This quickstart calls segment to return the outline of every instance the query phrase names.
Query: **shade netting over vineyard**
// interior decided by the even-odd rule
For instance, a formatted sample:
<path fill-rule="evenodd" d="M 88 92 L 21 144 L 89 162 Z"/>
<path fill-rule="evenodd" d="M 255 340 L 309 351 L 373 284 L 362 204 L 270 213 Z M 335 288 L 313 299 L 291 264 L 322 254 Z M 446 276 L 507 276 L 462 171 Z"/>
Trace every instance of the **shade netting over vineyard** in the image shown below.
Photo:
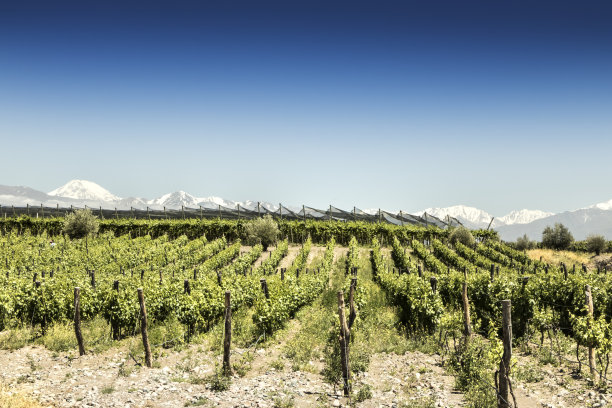
<path fill-rule="evenodd" d="M 404 212 L 394 213 L 382 210 L 374 212 L 366 212 L 355 207 L 349 211 L 332 206 L 327 209 L 320 209 L 304 206 L 300 209 L 291 209 L 281 204 L 276 210 L 269 209 L 256 203 L 249 207 L 245 207 L 238 205 L 234 208 L 218 205 L 201 206 L 197 208 L 168 209 L 158 210 L 148 208 L 115 209 L 87 207 L 97 216 L 103 219 L 124 218 L 147 219 L 250 219 L 269 214 L 276 218 L 290 220 L 309 220 L 362 221 L 376 223 L 382 222 L 397 225 L 434 226 L 442 228 L 462 225 L 459 220 L 453 217 L 438 218 L 429 214 L 415 215 Z M 80 207 L 55 207 L 33 206 L 20 207 L 10 206 L 0 206 L 0 217 L 9 217 L 27 215 L 42 218 L 64 216 Z"/>

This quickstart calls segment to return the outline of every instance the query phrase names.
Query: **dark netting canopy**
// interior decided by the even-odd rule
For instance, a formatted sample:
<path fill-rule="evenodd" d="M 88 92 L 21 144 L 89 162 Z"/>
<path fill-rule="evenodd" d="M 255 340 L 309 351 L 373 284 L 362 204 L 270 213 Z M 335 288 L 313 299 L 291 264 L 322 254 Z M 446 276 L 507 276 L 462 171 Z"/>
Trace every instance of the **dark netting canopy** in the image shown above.
<path fill-rule="evenodd" d="M 394 213 L 382 210 L 367 212 L 355 207 L 350 212 L 330 205 L 327 209 L 318 209 L 307 206 L 291 209 L 281 204 L 273 209 L 267 208 L 259 203 L 253 203 L 247 206 L 238 205 L 234 208 L 207 203 L 197 208 L 185 207 L 178 209 L 164 209 L 138 208 L 123 209 L 96 207 L 87 207 L 97 216 L 104 219 L 119 218 L 158 219 L 228 219 L 232 220 L 257 218 L 268 214 L 276 218 L 286 220 L 359 221 L 376 223 L 381 222 L 402 226 L 434 226 L 442 228 L 462 225 L 460 221 L 453 217 L 447 216 L 443 220 L 426 213 L 422 215 L 414 215 L 401 211 Z M 84 207 L 58 207 L 32 206 L 26 205 L 25 207 L 5 206 L 0 206 L 0 216 L 7 217 L 26 215 L 37 217 L 50 217 L 63 216 L 75 210 Z"/>

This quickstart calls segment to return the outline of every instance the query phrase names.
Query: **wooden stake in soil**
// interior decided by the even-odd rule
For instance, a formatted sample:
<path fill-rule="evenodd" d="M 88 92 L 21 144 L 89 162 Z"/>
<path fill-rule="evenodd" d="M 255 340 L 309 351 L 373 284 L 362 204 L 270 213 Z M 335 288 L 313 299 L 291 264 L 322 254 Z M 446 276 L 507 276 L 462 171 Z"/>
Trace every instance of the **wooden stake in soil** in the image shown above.
<path fill-rule="evenodd" d="M 357 282 L 357 278 L 352 278 L 351 280 L 349 296 L 349 319 L 348 326 L 349 330 L 351 329 L 354 322 L 356 318 L 356 312 L 354 302 L 355 293 L 356 289 Z"/>
<path fill-rule="evenodd" d="M 587 321 L 588 326 L 587 330 L 591 329 L 590 325 L 593 320 L 593 312 L 594 310 L 592 297 L 591 286 L 586 284 L 585 289 L 585 300 L 589 319 Z M 594 383 L 596 379 L 595 358 L 595 352 L 593 347 L 589 346 L 588 349 L 588 359 L 591 377 Z"/>
<path fill-rule="evenodd" d="M 499 379 L 498 408 L 512 408 L 509 402 L 510 386 L 510 380 L 509 380 L 512 351 L 512 335 L 511 312 L 511 300 L 502 300 L 502 318 L 503 340 L 503 345 L 504 349 L 502 358 L 500 362 Z"/>
<path fill-rule="evenodd" d="M 464 334 L 466 345 L 471 338 L 472 333 L 469 302 L 467 294 L 467 275 L 466 280 L 463 284 L 462 299 L 463 303 L 464 321 Z"/>
<path fill-rule="evenodd" d="M 341 360 L 343 383 L 343 388 L 344 396 L 350 396 L 350 376 L 349 355 L 350 331 L 347 325 L 345 317 L 345 308 L 343 295 L 343 291 L 338 291 L 337 295 L 338 297 L 338 306 L 340 325 L 340 336 L 339 336 Z"/>
<path fill-rule="evenodd" d="M 137 290 L 140 307 L 141 317 L 141 331 L 144 349 L 145 351 L 145 363 L 148 368 L 152 368 L 152 362 L 151 351 L 149 342 L 148 338 L 147 325 L 147 319 L 145 303 L 144 296 L 142 288 L 138 288 Z"/>
<path fill-rule="evenodd" d="M 268 298 L 269 300 L 269 294 L 266 279 L 260 279 L 260 282 L 262 290 L 267 300 Z"/>
<path fill-rule="evenodd" d="M 432 290 L 433 293 L 435 294 L 437 291 L 437 278 L 434 276 L 433 275 L 430 279 L 430 283 Z"/>
<path fill-rule="evenodd" d="M 231 336 L 231 295 L 230 291 L 225 291 L 225 314 L 224 337 L 224 341 L 223 345 L 224 349 L 223 354 L 223 372 L 225 376 L 231 376 L 232 372 L 230 362 Z"/>
<path fill-rule="evenodd" d="M 113 340 L 118 340 L 120 337 L 119 327 L 118 322 L 115 318 L 111 318 L 111 328 Z M 119 292 L 119 282 L 118 280 L 114 280 L 113 285 L 113 290 L 117 292 Z"/>
<path fill-rule="evenodd" d="M 82 356 L 85 354 L 85 351 L 83 339 L 81 331 L 80 316 L 80 288 L 75 286 L 74 291 L 74 323 L 75 333 L 78 345 L 79 351 L 79 355 Z"/>

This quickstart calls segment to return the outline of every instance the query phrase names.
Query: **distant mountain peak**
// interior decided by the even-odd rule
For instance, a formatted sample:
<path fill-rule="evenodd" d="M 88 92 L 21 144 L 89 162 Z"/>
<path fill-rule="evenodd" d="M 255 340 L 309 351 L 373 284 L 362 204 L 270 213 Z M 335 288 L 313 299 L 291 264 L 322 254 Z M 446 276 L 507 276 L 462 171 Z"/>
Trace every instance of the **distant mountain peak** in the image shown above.
<path fill-rule="evenodd" d="M 465 220 L 478 225 L 487 224 L 491 221 L 492 215 L 483 210 L 473 207 L 462 205 L 453 206 L 442 208 L 428 208 L 416 214 L 421 215 L 425 213 L 432 215 L 440 219 L 444 219 L 447 215 L 461 220 Z"/>
<path fill-rule="evenodd" d="M 175 192 L 164 195 L 158 198 L 151 201 L 151 204 L 153 204 L 170 208 L 191 207 L 198 207 L 198 199 L 184 191 L 180 190 Z"/>
<path fill-rule="evenodd" d="M 120 200 L 120 197 L 114 195 L 99 185 L 93 182 L 85 180 L 72 180 L 64 185 L 48 193 L 51 196 L 71 198 L 82 200 L 105 201 L 115 201 Z"/>
<path fill-rule="evenodd" d="M 611 200 L 593 205 L 586 208 L 595 208 L 603 210 L 612 210 L 612 198 Z"/>
<path fill-rule="evenodd" d="M 502 217 L 500 217 L 497 219 L 507 225 L 518 224 L 527 224 L 531 222 L 539 219 L 548 217 L 554 215 L 554 213 L 537 210 L 522 209 L 512 211 L 508 214 Z"/>

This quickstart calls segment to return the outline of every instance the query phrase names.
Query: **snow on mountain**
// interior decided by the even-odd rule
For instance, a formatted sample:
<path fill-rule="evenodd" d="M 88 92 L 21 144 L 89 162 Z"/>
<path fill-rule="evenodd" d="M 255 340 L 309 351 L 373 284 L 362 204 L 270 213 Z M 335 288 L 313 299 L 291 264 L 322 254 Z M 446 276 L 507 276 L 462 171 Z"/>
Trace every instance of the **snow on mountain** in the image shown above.
<path fill-rule="evenodd" d="M 497 219 L 497 220 L 506 225 L 521 224 L 526 224 L 542 218 L 545 218 L 554 215 L 554 213 L 535 210 L 521 209 L 523 210 L 513 211 L 506 215 Z"/>
<path fill-rule="evenodd" d="M 150 206 L 148 200 L 142 198 L 132 197 L 126 197 L 114 203 L 117 209 L 128 210 L 132 208 L 142 210 L 146 210 L 148 207 L 152 209 L 163 209 L 159 206 Z M 101 206 L 104 207 L 104 205 Z"/>
<path fill-rule="evenodd" d="M 233 201 L 229 200 L 225 200 L 219 197 L 213 196 L 208 197 L 197 198 L 198 205 L 200 205 L 205 208 L 212 208 L 216 209 L 219 205 L 223 207 L 231 208 L 235 208 L 237 203 Z"/>
<path fill-rule="evenodd" d="M 612 200 L 609 200 L 609 201 L 601 203 L 596 204 L 588 207 L 586 208 L 595 208 L 603 210 L 612 210 Z"/>
<path fill-rule="evenodd" d="M 576 240 L 582 240 L 591 234 L 601 234 L 608 240 L 612 239 L 612 210 L 606 210 L 595 207 L 560 213 L 544 218 L 538 219 L 526 224 L 515 224 L 502 226 L 496 229 L 503 240 L 512 241 L 525 234 L 531 239 L 541 241 L 543 229 L 548 226 L 553 226 L 557 223 L 561 223 L 568 228 Z"/>
<path fill-rule="evenodd" d="M 0 208 L 29 205 L 36 208 L 42 204 L 47 207 L 59 206 L 65 208 L 72 206 L 78 207 L 82 206 L 124 209 L 136 208 L 143 210 L 147 208 L 161 210 L 164 206 L 169 209 L 194 208 L 202 207 L 216 209 L 220 205 L 227 208 L 234 208 L 238 205 L 246 209 L 257 210 L 257 202 L 249 200 L 241 202 L 226 200 L 219 197 L 197 197 L 182 191 L 166 194 L 156 199 L 151 200 L 133 197 L 119 198 L 95 183 L 83 180 L 72 180 L 63 186 L 48 193 L 21 186 L 0 186 Z M 492 226 L 504 240 L 513 240 L 526 233 L 531 239 L 540 239 L 542 230 L 545 226 L 560 222 L 567 226 L 573 234 L 575 239 L 583 239 L 589 234 L 598 233 L 603 235 L 608 239 L 612 239 L 612 200 L 577 210 L 556 214 L 535 210 L 519 210 L 495 219 Z M 491 215 L 485 211 L 469 206 L 458 205 L 444 208 L 429 208 L 416 214 L 421 216 L 424 212 L 443 220 L 447 215 L 459 219 L 467 228 L 486 228 L 491 220 Z M 261 201 L 260 207 L 273 211 L 278 210 L 278 205 Z M 303 207 L 285 206 L 298 214 Z M 377 214 L 379 209 L 368 209 L 363 212 Z M 394 213 L 398 211 L 388 211 Z"/>
<path fill-rule="evenodd" d="M 256 201 L 246 200 L 246 201 L 238 203 L 239 205 L 240 203 L 241 208 L 246 208 L 255 211 L 257 211 L 258 207 L 258 202 Z M 274 211 L 278 210 L 278 206 L 268 202 L 259 202 L 259 206 L 260 210 L 265 209 L 270 211 Z"/>
<path fill-rule="evenodd" d="M 100 201 L 116 201 L 120 200 L 120 197 L 114 195 L 99 185 L 93 182 L 84 180 L 72 180 L 64 185 L 48 193 L 48 195 L 53 196 L 83 200 Z"/>
<path fill-rule="evenodd" d="M 447 215 L 459 219 L 462 223 L 466 220 L 469 226 L 474 226 L 478 228 L 487 227 L 493 216 L 482 210 L 472 207 L 461 205 L 454 206 L 441 208 L 429 208 L 415 214 L 422 216 L 425 213 L 436 217 L 443 220 Z"/>
<path fill-rule="evenodd" d="M 183 191 L 179 191 L 167 194 L 166 194 L 156 199 L 150 201 L 150 204 L 158 205 L 164 207 L 174 209 L 180 209 L 183 205 L 184 207 L 197 208 L 198 206 L 198 199 L 192 195 Z"/>

